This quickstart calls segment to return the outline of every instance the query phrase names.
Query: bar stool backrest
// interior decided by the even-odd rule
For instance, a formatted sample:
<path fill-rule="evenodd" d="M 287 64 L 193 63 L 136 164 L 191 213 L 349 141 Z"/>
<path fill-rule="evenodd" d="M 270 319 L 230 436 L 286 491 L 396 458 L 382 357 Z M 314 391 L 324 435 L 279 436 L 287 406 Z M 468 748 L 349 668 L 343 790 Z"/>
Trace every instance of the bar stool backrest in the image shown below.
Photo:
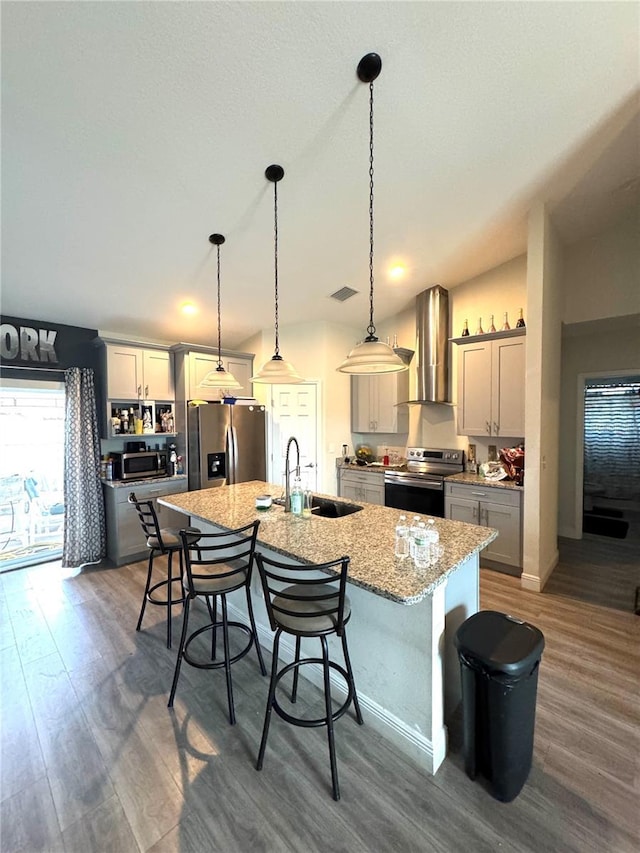
<path fill-rule="evenodd" d="M 160 525 L 158 521 L 157 515 L 152 501 L 138 501 L 134 492 L 131 492 L 128 497 L 128 503 L 134 505 L 138 514 L 144 534 L 147 540 L 148 547 L 156 547 L 163 554 L 167 553 L 168 549 L 163 541 Z M 156 540 L 158 545 L 149 545 L 150 540 Z"/>
<path fill-rule="evenodd" d="M 210 578 L 213 574 L 218 579 L 228 580 L 228 586 L 232 587 L 236 578 L 238 587 L 251 582 L 259 519 L 237 529 L 215 533 L 200 533 L 195 544 L 193 536 L 188 530 L 180 530 L 184 560 L 183 562 L 186 579 L 186 584 L 190 597 L 194 598 L 197 594 L 194 580 Z M 223 566 L 224 570 L 216 570 L 215 566 Z"/>
<path fill-rule="evenodd" d="M 263 589 L 267 612 L 272 630 L 276 630 L 279 626 L 278 613 L 286 616 L 288 622 L 292 619 L 308 620 L 309 612 L 295 604 L 314 601 L 313 616 L 326 616 L 335 619 L 335 631 L 338 636 L 342 636 L 344 623 L 344 612 L 347 577 L 350 558 L 345 556 L 334 561 L 318 564 L 288 564 L 272 560 L 257 552 L 256 557 Z"/>

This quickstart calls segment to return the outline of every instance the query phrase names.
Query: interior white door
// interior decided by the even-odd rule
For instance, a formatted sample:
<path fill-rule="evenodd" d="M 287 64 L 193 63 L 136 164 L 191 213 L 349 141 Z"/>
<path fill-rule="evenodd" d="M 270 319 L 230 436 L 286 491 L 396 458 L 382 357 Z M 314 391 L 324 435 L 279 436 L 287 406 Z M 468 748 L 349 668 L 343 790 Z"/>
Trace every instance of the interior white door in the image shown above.
<path fill-rule="evenodd" d="M 310 382 L 292 385 L 271 385 L 271 397 L 270 416 L 271 420 L 270 439 L 270 482 L 284 484 L 286 448 L 289 437 L 293 436 L 297 439 L 300 449 L 300 463 L 303 488 L 317 490 L 318 484 L 318 390 L 317 383 Z M 290 457 L 290 468 L 295 464 L 295 447 Z"/>

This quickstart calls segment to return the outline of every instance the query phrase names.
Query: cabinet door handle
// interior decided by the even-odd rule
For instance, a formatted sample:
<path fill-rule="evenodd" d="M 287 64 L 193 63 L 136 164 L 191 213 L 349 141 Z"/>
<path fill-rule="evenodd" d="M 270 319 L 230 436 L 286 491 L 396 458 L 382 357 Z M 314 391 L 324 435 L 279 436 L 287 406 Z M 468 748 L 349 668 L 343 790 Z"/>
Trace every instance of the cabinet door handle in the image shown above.
<path fill-rule="evenodd" d="M 140 399 L 142 396 L 142 386 L 140 385 L 138 385 L 137 392 L 138 399 Z"/>
<path fill-rule="evenodd" d="M 490 422 L 488 421 L 486 421 L 486 430 L 487 434 L 491 435 L 491 429 Z"/>
<path fill-rule="evenodd" d="M 494 425 L 494 433 L 495 435 L 499 435 L 499 424 L 495 422 L 494 421 L 493 427 Z"/>
<path fill-rule="evenodd" d="M 475 496 L 482 496 L 480 497 L 486 496 L 486 493 L 478 491 L 472 491 L 471 494 Z"/>
<path fill-rule="evenodd" d="M 145 385 L 145 398 L 148 399 L 149 399 L 149 386 L 147 385 Z"/>

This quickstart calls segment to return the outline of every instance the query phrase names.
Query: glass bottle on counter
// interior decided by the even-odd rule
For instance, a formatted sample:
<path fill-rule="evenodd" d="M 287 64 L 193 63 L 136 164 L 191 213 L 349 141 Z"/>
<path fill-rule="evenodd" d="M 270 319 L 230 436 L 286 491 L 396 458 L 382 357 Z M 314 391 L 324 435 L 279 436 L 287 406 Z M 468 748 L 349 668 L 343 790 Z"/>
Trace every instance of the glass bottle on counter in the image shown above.
<path fill-rule="evenodd" d="M 523 315 L 523 310 L 524 309 L 520 308 L 519 313 L 519 317 L 516 323 L 516 328 L 521 328 L 525 327 L 525 323 Z"/>
<path fill-rule="evenodd" d="M 508 319 L 508 313 L 504 311 L 504 319 L 502 329 L 503 331 L 510 330 L 510 325 Z"/>
<path fill-rule="evenodd" d="M 404 559 L 409 556 L 409 529 L 406 516 L 401 514 L 395 529 L 395 543 L 394 552 L 395 556 L 401 559 Z"/>
<path fill-rule="evenodd" d="M 301 516 L 303 511 L 303 493 L 301 481 L 300 477 L 295 477 L 290 497 L 290 503 L 291 513 L 298 516 Z"/>
<path fill-rule="evenodd" d="M 430 544 L 431 553 L 430 554 L 430 559 L 432 563 L 440 556 L 440 546 L 439 548 L 440 537 L 433 518 L 429 518 L 427 526 L 427 534 Z"/>
<path fill-rule="evenodd" d="M 420 522 L 417 527 L 414 539 L 414 563 L 417 568 L 428 568 L 431 560 L 431 544 L 426 525 L 424 522 Z"/>
<path fill-rule="evenodd" d="M 409 553 L 412 559 L 415 557 L 415 537 L 417 533 L 418 526 L 421 522 L 421 518 L 419 515 L 415 515 L 412 520 L 409 532 Z"/>
<path fill-rule="evenodd" d="M 482 327 L 482 323 L 481 316 L 478 320 L 478 324 L 475 333 L 477 335 L 485 334 Z"/>
<path fill-rule="evenodd" d="M 487 330 L 491 333 L 495 333 L 496 332 L 496 328 L 494 322 L 494 316 L 493 313 L 490 317 L 490 323 L 489 330 Z"/>
<path fill-rule="evenodd" d="M 466 319 L 465 318 L 461 335 L 462 337 L 469 336 L 470 334 L 468 326 L 468 320 Z"/>

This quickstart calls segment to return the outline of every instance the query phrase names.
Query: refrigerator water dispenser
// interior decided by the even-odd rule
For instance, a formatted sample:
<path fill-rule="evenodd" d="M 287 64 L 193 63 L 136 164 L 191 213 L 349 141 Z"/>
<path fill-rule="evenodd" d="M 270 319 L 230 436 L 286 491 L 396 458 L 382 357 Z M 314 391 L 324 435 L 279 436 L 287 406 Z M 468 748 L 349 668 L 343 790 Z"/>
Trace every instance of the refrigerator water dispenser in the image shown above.
<path fill-rule="evenodd" d="M 208 453 L 207 458 L 208 480 L 215 479 L 226 478 L 226 453 L 222 452 L 216 453 Z"/>

